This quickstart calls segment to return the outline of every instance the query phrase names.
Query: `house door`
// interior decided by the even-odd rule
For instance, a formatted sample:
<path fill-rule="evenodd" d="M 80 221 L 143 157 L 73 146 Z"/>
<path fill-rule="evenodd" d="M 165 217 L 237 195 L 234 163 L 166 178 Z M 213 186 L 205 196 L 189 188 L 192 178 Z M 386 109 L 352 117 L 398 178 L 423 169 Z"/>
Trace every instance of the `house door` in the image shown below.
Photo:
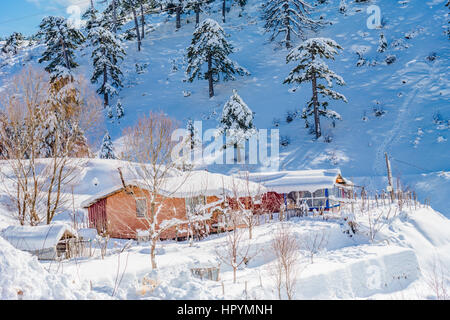
<path fill-rule="evenodd" d="M 107 231 L 107 227 L 106 206 L 106 198 L 100 200 L 94 204 L 88 209 L 89 213 L 89 218 L 90 226 L 91 228 L 95 228 L 99 234 L 108 232 Z"/>

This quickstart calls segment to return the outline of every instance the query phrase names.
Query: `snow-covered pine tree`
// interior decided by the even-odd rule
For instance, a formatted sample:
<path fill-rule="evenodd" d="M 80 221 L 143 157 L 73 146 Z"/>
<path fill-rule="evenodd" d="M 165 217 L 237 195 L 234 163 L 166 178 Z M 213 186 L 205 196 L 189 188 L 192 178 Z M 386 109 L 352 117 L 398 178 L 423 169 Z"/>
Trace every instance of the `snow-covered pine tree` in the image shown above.
<path fill-rule="evenodd" d="M 303 39 L 305 38 L 305 29 L 315 29 L 320 23 L 310 18 L 310 11 L 313 7 L 305 0 L 270 0 L 263 6 L 263 17 L 265 20 L 265 30 L 272 33 L 270 40 L 272 41 L 276 39 L 279 34 L 284 34 L 284 39 L 280 42 L 285 44 L 288 49 L 292 47 L 292 36 L 294 35 Z"/>
<path fill-rule="evenodd" d="M 181 15 L 183 11 L 185 8 L 186 2 L 183 0 L 165 0 L 169 2 L 169 4 L 173 6 L 175 10 L 176 14 L 176 29 L 180 29 L 181 27 Z"/>
<path fill-rule="evenodd" d="M 233 0 L 240 6 L 241 10 L 239 14 L 239 17 L 242 17 L 242 14 L 244 10 L 245 5 L 247 4 L 247 0 Z"/>
<path fill-rule="evenodd" d="M 116 95 L 118 88 L 122 87 L 121 77 L 122 73 L 118 64 L 119 60 L 123 60 L 125 52 L 121 42 L 114 33 L 101 26 L 96 27 L 91 29 L 88 35 L 91 41 L 93 48 L 92 54 L 94 70 L 91 81 L 96 84 L 101 77 L 103 82 L 97 92 L 103 95 L 105 108 L 109 105 L 109 97 Z"/>
<path fill-rule="evenodd" d="M 2 52 L 6 54 L 10 53 L 14 55 L 17 54 L 19 49 L 23 42 L 24 38 L 24 36 L 19 32 L 13 32 L 6 40 L 4 45 L 2 48 Z"/>
<path fill-rule="evenodd" d="M 386 38 L 383 33 L 380 34 L 379 45 L 377 50 L 380 54 L 381 53 L 385 52 L 388 46 L 388 44 Z"/>
<path fill-rule="evenodd" d="M 99 3 L 106 4 L 106 6 L 103 12 L 103 25 L 116 34 L 120 27 L 124 24 L 125 20 L 125 15 L 124 6 L 123 2 L 127 0 L 104 0 Z"/>
<path fill-rule="evenodd" d="M 348 102 L 345 96 L 337 92 L 330 89 L 333 84 L 333 80 L 339 85 L 345 85 L 344 79 L 330 69 L 323 59 L 330 59 L 334 60 L 334 56 L 338 54 L 338 50 L 342 49 L 334 40 L 327 38 L 312 38 L 305 41 L 295 48 L 291 50 L 287 56 L 287 63 L 299 61 L 284 82 L 285 83 L 301 85 L 306 82 L 312 82 L 313 98 L 308 102 L 307 106 L 303 111 L 302 116 L 305 120 L 310 116 L 314 115 L 315 131 L 316 139 L 321 136 L 320 120 L 319 115 L 334 120 L 336 119 L 341 120 L 341 116 L 335 111 L 328 109 L 328 102 L 319 102 L 319 94 L 324 98 L 330 98 L 334 100 L 342 100 Z M 325 79 L 325 84 L 319 82 Z"/>
<path fill-rule="evenodd" d="M 239 95 L 236 90 L 233 90 L 233 94 L 225 104 L 219 122 L 219 133 L 228 135 L 227 146 L 232 146 L 235 148 L 243 142 L 251 137 L 255 132 L 255 127 L 253 123 L 254 114 L 251 110 Z"/>
<path fill-rule="evenodd" d="M 339 9 L 340 13 L 345 13 L 347 10 L 347 5 L 346 0 L 340 0 L 340 2 Z"/>
<path fill-rule="evenodd" d="M 111 139 L 111 138 L 108 132 L 107 131 L 103 139 L 101 148 L 100 153 L 99 155 L 100 159 L 116 159 L 113 146 Z"/>
<path fill-rule="evenodd" d="M 195 128 L 194 123 L 190 118 L 187 123 L 187 127 L 186 127 L 189 134 L 189 138 L 190 148 L 192 150 L 194 150 L 196 147 L 201 146 L 201 142 L 198 138 L 200 134 L 197 128 Z"/>
<path fill-rule="evenodd" d="M 119 120 L 125 115 L 123 106 L 120 99 L 118 99 L 116 106 L 116 116 L 117 120 Z"/>
<path fill-rule="evenodd" d="M 95 8 L 92 1 L 89 7 L 86 11 L 82 16 L 83 19 L 87 21 L 86 22 L 85 28 L 88 32 L 93 28 L 98 26 L 99 25 L 98 16 L 98 12 Z"/>
<path fill-rule="evenodd" d="M 38 61 L 40 63 L 49 61 L 49 63 L 45 68 L 46 71 L 50 73 L 51 80 L 53 83 L 56 79 L 65 78 L 72 78 L 72 70 L 76 68 L 78 65 L 75 61 L 74 54 L 75 50 L 83 43 L 85 39 L 82 33 L 77 29 L 69 25 L 66 19 L 62 17 L 48 16 L 42 20 L 38 34 L 47 47 L 42 56 Z"/>
<path fill-rule="evenodd" d="M 226 21 L 226 0 L 222 0 L 222 22 L 225 23 Z"/>
<path fill-rule="evenodd" d="M 185 8 L 188 10 L 192 10 L 195 12 L 196 18 L 196 27 L 199 25 L 200 21 L 200 14 L 203 10 L 202 11 L 202 7 L 205 3 L 205 1 L 203 0 L 185 0 L 186 2 Z"/>
<path fill-rule="evenodd" d="M 248 75 L 249 72 L 227 57 L 234 51 L 232 45 L 227 42 L 225 33 L 222 27 L 215 21 L 211 19 L 205 19 L 194 32 L 191 44 L 187 50 L 187 56 L 188 64 L 186 72 L 189 77 L 187 81 L 192 82 L 195 78 L 209 80 L 209 96 L 214 97 L 214 82 L 218 81 L 220 75 L 222 74 L 224 81 L 235 79 L 234 75 Z M 207 64 L 206 72 L 203 72 L 202 65 Z"/>
<path fill-rule="evenodd" d="M 106 108 L 106 114 L 107 118 L 111 120 L 112 123 L 113 121 L 114 115 L 112 107 L 109 105 L 107 105 Z"/>
<path fill-rule="evenodd" d="M 142 41 L 142 36 L 139 29 L 139 24 L 138 20 L 137 11 L 140 6 L 140 1 L 142 0 L 123 0 L 122 4 L 122 8 L 123 8 L 125 14 L 132 13 L 134 23 L 135 27 L 134 28 L 136 32 L 137 44 L 138 51 L 142 50 L 141 49 Z"/>

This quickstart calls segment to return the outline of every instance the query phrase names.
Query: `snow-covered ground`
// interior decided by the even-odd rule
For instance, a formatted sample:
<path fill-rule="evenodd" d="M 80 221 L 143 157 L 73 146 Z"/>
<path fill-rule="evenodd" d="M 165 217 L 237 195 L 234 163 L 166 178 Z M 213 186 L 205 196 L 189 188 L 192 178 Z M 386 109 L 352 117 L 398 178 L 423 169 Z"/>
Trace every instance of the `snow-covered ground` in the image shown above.
<path fill-rule="evenodd" d="M 216 252 L 225 246 L 226 235 L 213 235 L 190 246 L 188 242 L 165 241 L 158 244 L 157 257 L 158 270 L 151 269 L 149 244 L 132 242 L 129 248 L 126 240 L 111 239 L 107 256 L 103 260 L 95 243 L 93 257 L 60 262 L 42 262 L 43 267 L 53 273 L 70 275 L 79 281 L 91 283 L 93 292 L 121 299 L 277 299 L 275 283 L 271 272 L 274 261 L 274 255 L 270 248 L 273 233 L 281 223 L 289 224 L 294 235 L 300 242 L 311 234 L 326 234 L 326 244 L 311 262 L 307 251 L 302 250 L 302 255 L 296 266 L 298 273 L 295 299 L 356 299 L 360 298 L 379 299 L 435 299 L 435 294 L 428 284 L 432 277 L 432 264 L 437 261 L 443 268 L 447 291 L 450 289 L 448 266 L 450 262 L 450 221 L 431 209 L 422 208 L 415 210 L 402 212 L 390 221 L 381 231 L 375 244 L 370 244 L 361 226 L 361 233 L 350 238 L 342 221 L 325 221 L 320 217 L 293 218 L 288 222 L 273 221 L 256 227 L 251 242 L 251 259 L 245 267 L 239 268 L 237 275 L 237 283 L 233 283 L 233 273 L 231 268 L 223 263 L 220 266 L 220 281 L 201 280 L 191 275 L 190 268 L 201 267 L 217 267 L 219 263 Z"/>

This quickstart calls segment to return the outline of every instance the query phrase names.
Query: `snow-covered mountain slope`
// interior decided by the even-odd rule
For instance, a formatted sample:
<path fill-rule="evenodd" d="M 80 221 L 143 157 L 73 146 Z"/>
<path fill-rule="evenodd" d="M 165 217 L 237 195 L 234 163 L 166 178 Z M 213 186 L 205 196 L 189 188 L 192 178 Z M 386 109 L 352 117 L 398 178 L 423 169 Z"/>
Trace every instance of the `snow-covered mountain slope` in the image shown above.
<path fill-rule="evenodd" d="M 236 81 L 220 83 L 216 86 L 216 96 L 209 100 L 207 81 L 184 82 L 186 63 L 184 56 L 192 38 L 195 15 L 182 16 L 182 28 L 175 32 L 175 17 L 166 13 L 147 16 L 149 32 L 143 41 L 142 51 L 138 53 L 135 42 L 126 42 L 127 55 L 122 65 L 124 76 L 124 87 L 120 94 L 126 115 L 119 123 L 107 123 L 112 139 L 120 138 L 123 128 L 134 123 L 140 114 L 153 110 L 161 110 L 178 119 L 183 127 L 188 119 L 203 121 L 203 129 L 217 127 L 222 108 L 235 88 L 255 114 L 254 124 L 258 128 L 279 128 L 281 136 L 289 141 L 289 145 L 280 149 L 282 169 L 328 168 L 339 167 L 346 176 L 373 189 L 386 188 L 384 152 L 388 152 L 391 157 L 394 176 L 399 177 L 403 184 L 416 190 L 421 200 L 429 198 L 433 207 L 446 214 L 450 214 L 445 197 L 450 191 L 450 154 L 449 150 L 450 92 L 449 75 L 450 42 L 444 32 L 448 18 L 448 11 L 443 0 L 408 0 L 402 1 L 374 0 L 364 3 L 349 2 L 346 14 L 339 13 L 339 0 L 315 6 L 314 17 L 330 22 L 316 33 L 307 36 L 329 37 L 337 41 L 344 49 L 329 66 L 345 79 L 347 86 L 338 89 L 348 98 L 348 103 L 332 103 L 331 107 L 342 115 L 342 121 L 337 121 L 335 129 L 330 122 L 322 121 L 324 135 L 332 138 L 331 142 L 313 141 L 302 119 L 296 118 L 287 124 L 287 114 L 303 109 L 311 94 L 311 86 L 305 85 L 295 92 L 282 82 L 293 66 L 286 64 L 287 50 L 269 42 L 269 35 L 264 33 L 260 0 L 249 0 L 242 14 L 239 6 L 233 6 L 228 14 L 226 23 L 222 24 L 219 3 L 213 3 L 209 12 L 202 13 L 201 19 L 209 17 L 219 21 L 229 35 L 236 52 L 230 57 L 250 71 L 250 76 L 238 77 Z M 38 48 L 23 49 L 17 58 L 0 61 L 1 86 L 6 86 L 9 77 L 26 65 L 35 63 L 42 50 Z M 380 6 L 383 24 L 383 29 L 369 29 L 366 24 L 369 15 L 366 10 L 370 4 Z M 78 56 L 81 65 L 78 72 L 90 78 L 92 71 L 89 59 L 90 53 L 86 51 Z M 389 46 L 384 53 L 376 52 L 381 32 L 385 35 Z M 214 171 L 228 172 L 236 170 L 232 165 L 210 167 Z M 360 52 L 366 61 L 364 65 L 357 67 L 358 57 L 356 52 Z M 395 61 L 388 65 L 385 59 L 395 55 Z"/>

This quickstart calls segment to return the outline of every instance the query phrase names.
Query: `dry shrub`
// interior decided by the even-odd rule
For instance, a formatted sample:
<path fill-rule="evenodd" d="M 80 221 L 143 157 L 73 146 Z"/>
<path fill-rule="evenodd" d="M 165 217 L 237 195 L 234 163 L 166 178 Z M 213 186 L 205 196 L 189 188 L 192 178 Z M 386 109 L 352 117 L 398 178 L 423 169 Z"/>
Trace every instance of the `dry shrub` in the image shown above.
<path fill-rule="evenodd" d="M 297 281 L 298 271 L 298 263 L 300 255 L 300 248 L 298 242 L 289 225 L 285 224 L 281 224 L 275 231 L 271 243 L 271 248 L 276 258 L 275 263 L 271 271 L 273 277 L 274 277 L 277 289 L 279 299 L 282 299 L 283 288 L 288 299 L 291 300 L 295 297 L 295 289 Z"/>

